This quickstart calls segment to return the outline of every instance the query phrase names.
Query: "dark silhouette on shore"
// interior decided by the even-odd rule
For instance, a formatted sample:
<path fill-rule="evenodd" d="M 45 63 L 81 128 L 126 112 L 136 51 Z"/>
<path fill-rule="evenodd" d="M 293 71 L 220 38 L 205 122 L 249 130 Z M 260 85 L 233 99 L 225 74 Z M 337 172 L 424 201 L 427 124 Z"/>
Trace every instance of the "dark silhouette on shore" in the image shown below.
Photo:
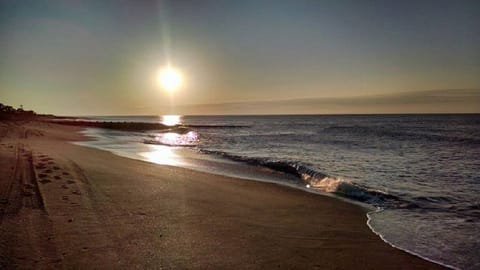
<path fill-rule="evenodd" d="M 49 114 L 38 114 L 31 110 L 24 110 L 22 105 L 17 109 L 11 106 L 5 105 L 0 103 L 0 120 L 19 121 L 25 121 L 36 120 L 59 124 L 74 126 L 89 127 L 101 128 L 118 130 L 131 131 L 162 130 L 175 129 L 175 133 L 184 133 L 188 132 L 190 128 L 232 128 L 247 127 L 245 126 L 215 125 L 182 125 L 168 126 L 161 123 L 139 122 L 124 122 L 102 121 L 89 121 L 82 118 L 63 116 L 57 116 Z"/>
<path fill-rule="evenodd" d="M 159 123 L 135 122 L 116 122 L 94 121 L 72 120 L 52 119 L 51 118 L 50 122 L 66 125 L 88 127 L 104 128 L 108 129 L 123 130 L 135 131 L 150 130 L 167 129 L 172 127 Z"/>
<path fill-rule="evenodd" d="M 30 120 L 34 119 L 37 115 L 34 111 L 30 110 L 24 110 L 22 105 L 20 105 L 20 108 L 15 109 L 14 107 L 0 103 L 0 120 Z"/>
<path fill-rule="evenodd" d="M 75 126 L 90 127 L 113 129 L 117 130 L 134 131 L 159 130 L 171 129 L 175 129 L 175 133 L 184 133 L 188 132 L 192 128 L 235 128 L 246 127 L 248 126 L 216 125 L 180 125 L 170 126 L 159 123 L 139 122 L 124 122 L 102 121 L 94 121 L 76 120 L 71 118 L 67 118 L 63 119 L 58 117 L 53 118 L 48 121 L 60 124 Z"/>

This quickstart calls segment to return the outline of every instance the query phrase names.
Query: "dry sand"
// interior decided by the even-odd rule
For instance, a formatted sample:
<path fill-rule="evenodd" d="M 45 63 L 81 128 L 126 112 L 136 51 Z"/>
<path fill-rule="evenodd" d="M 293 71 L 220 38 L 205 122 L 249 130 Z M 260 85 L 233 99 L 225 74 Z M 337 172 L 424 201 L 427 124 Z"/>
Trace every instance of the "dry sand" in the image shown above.
<path fill-rule="evenodd" d="M 308 193 L 276 185 L 242 180 L 123 158 L 104 151 L 74 145 L 68 142 L 83 139 L 77 132 L 80 128 L 38 122 L 20 123 L 2 122 L 0 128 L 0 269 L 65 268 L 72 269 L 194 269 L 433 269 L 441 267 L 391 247 L 372 233 L 366 225 L 366 209 L 332 198 Z"/>

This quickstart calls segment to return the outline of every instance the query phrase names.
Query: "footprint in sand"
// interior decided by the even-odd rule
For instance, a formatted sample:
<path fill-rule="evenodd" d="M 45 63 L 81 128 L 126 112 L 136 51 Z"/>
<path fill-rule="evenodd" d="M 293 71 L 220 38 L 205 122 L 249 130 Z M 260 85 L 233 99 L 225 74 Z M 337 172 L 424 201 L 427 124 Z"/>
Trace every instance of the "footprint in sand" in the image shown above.
<path fill-rule="evenodd" d="M 47 173 L 51 173 L 54 172 L 50 169 L 47 169 L 43 172 Z"/>
<path fill-rule="evenodd" d="M 67 180 L 66 183 L 68 184 L 72 184 L 76 182 L 73 180 Z"/>
<path fill-rule="evenodd" d="M 23 194 L 24 196 L 28 196 L 29 197 L 34 195 L 34 192 L 33 191 L 23 190 Z"/>
<path fill-rule="evenodd" d="M 66 176 L 70 176 L 71 175 L 67 172 L 62 172 L 62 174 Z"/>
<path fill-rule="evenodd" d="M 32 189 L 33 187 L 33 185 L 31 184 L 26 183 L 28 184 L 24 184 L 24 188 L 27 189 Z"/>
<path fill-rule="evenodd" d="M 60 167 L 56 166 L 53 166 L 53 170 L 60 170 Z"/>
<path fill-rule="evenodd" d="M 53 177 L 57 180 L 60 180 L 62 178 L 60 176 L 56 175 Z"/>
<path fill-rule="evenodd" d="M 67 196 L 62 196 L 62 200 L 67 201 L 69 200 L 69 197 Z"/>
<path fill-rule="evenodd" d="M 79 195 L 81 195 L 81 192 L 77 190 L 73 191 L 72 190 L 72 194 Z"/>
<path fill-rule="evenodd" d="M 62 183 L 61 188 L 66 189 L 68 189 L 68 186 L 64 184 L 63 185 Z"/>
<path fill-rule="evenodd" d="M 38 163 L 35 167 L 35 168 L 40 170 L 41 169 L 45 169 L 46 168 L 44 163 Z"/>
<path fill-rule="evenodd" d="M 48 179 L 48 175 L 41 173 L 37 176 L 40 178 L 39 182 L 43 184 L 49 183 L 52 181 Z"/>

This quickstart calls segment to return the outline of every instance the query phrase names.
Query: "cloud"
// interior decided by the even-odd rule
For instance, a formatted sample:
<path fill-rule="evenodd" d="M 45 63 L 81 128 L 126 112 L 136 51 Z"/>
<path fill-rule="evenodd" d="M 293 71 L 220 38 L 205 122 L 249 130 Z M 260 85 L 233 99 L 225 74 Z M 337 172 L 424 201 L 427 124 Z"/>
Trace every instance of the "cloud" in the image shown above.
<path fill-rule="evenodd" d="M 178 111 L 183 114 L 340 114 L 403 113 L 480 113 L 480 89 L 444 89 L 438 90 L 403 92 L 393 94 L 349 97 L 315 98 L 246 102 L 183 105 L 177 107 Z"/>

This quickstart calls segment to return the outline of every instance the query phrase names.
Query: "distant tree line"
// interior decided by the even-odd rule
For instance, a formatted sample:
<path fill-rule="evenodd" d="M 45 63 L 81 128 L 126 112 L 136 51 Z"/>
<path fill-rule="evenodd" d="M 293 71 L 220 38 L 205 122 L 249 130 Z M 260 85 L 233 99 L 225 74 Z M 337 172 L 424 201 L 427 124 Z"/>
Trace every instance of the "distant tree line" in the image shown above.
<path fill-rule="evenodd" d="M 5 120 L 28 120 L 34 118 L 37 114 L 32 110 L 24 110 L 22 105 L 21 104 L 19 108 L 15 108 L 11 106 L 0 103 L 0 119 Z"/>

